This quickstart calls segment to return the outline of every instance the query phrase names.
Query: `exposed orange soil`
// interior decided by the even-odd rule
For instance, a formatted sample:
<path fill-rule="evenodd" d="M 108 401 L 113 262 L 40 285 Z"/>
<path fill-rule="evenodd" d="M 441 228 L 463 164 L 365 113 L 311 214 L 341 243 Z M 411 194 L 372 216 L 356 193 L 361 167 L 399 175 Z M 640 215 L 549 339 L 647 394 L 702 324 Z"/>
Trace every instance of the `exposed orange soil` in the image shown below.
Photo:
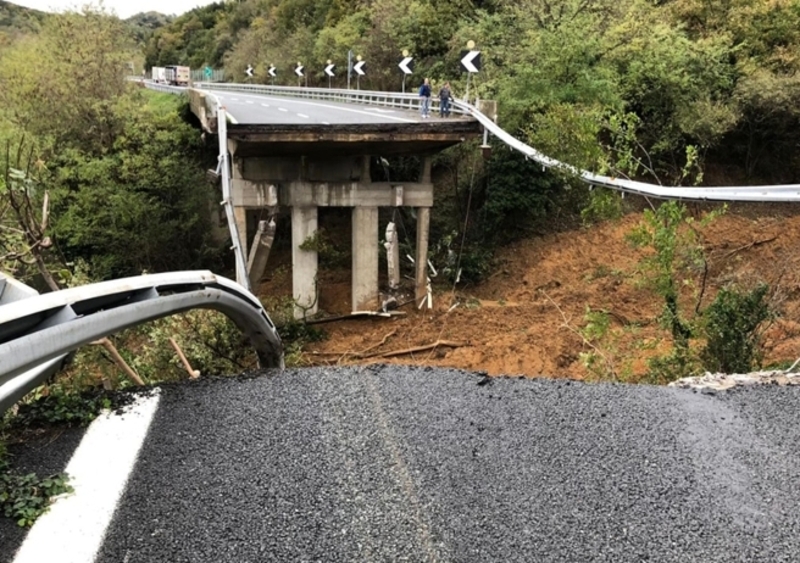
<path fill-rule="evenodd" d="M 408 314 L 399 318 L 346 320 L 321 325 L 329 336 L 324 342 L 310 344 L 303 350 L 301 362 L 311 364 L 384 362 L 455 367 L 483 371 L 493 374 L 587 378 L 592 376 L 580 360 L 580 354 L 593 349 L 577 332 L 583 325 L 586 308 L 609 311 L 612 322 L 611 337 L 594 344 L 621 378 L 636 380 L 645 370 L 647 357 L 669 350 L 669 336 L 655 321 L 664 303 L 651 291 L 638 283 L 637 264 L 643 254 L 624 239 L 641 219 L 640 213 L 631 213 L 621 220 L 520 241 L 498 253 L 496 272 L 481 286 L 453 289 L 445 285 L 434 286 L 434 308 L 430 311 L 416 311 L 411 303 L 401 309 Z M 794 361 L 800 354 L 800 207 L 790 205 L 765 205 L 737 206 L 702 231 L 709 266 L 702 307 L 709 305 L 720 286 L 735 281 L 749 287 L 757 281 L 767 282 L 774 291 L 772 300 L 782 317 L 768 329 L 765 341 L 765 366 Z M 320 307 L 328 314 L 345 314 L 350 311 L 350 272 L 320 272 Z M 281 267 L 259 288 L 262 295 L 290 294 L 290 271 Z M 463 344 L 389 358 L 373 356 L 433 343 L 442 340 Z M 695 274 L 695 290 L 687 285 L 682 310 L 693 312 L 703 271 Z M 373 357 L 357 358 L 359 353 Z"/>

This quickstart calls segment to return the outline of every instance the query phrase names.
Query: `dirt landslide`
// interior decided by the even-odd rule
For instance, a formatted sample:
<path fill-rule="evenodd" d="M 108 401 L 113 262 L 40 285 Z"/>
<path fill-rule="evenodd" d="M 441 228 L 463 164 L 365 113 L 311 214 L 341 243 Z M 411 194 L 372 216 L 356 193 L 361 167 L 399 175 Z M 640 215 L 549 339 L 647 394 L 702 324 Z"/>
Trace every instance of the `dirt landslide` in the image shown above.
<path fill-rule="evenodd" d="M 327 334 L 327 340 L 307 345 L 296 360 L 305 365 L 391 363 L 454 367 L 487 372 L 491 375 L 523 375 L 587 379 L 607 377 L 636 382 L 646 371 L 646 358 L 669 351 L 669 335 L 655 321 L 664 303 L 640 282 L 637 265 L 644 252 L 633 249 L 625 237 L 642 219 L 638 211 L 613 222 L 530 238 L 499 251 L 494 271 L 482 285 L 456 288 L 435 284 L 432 311 L 417 311 L 411 303 L 400 310 L 406 315 L 389 319 L 372 318 L 331 322 L 320 326 Z M 800 205 L 754 204 L 734 206 L 701 231 L 709 272 L 697 271 L 683 293 L 682 311 L 689 315 L 696 309 L 704 275 L 706 280 L 699 309 L 710 304 L 719 288 L 733 281 L 748 288 L 760 281 L 769 283 L 772 304 L 781 316 L 766 331 L 764 341 L 764 366 L 789 366 L 800 354 L 800 325 L 797 321 L 800 302 Z M 350 312 L 350 276 L 348 271 L 320 272 L 320 307 L 328 316 Z M 604 338 L 589 342 L 580 335 L 587 309 L 608 311 L 611 324 Z M 259 289 L 260 295 L 290 295 L 291 268 L 278 265 Z M 593 353 L 601 360 L 596 371 L 587 370 L 580 354 Z M 699 218 L 704 210 L 694 207 L 691 214 Z"/>

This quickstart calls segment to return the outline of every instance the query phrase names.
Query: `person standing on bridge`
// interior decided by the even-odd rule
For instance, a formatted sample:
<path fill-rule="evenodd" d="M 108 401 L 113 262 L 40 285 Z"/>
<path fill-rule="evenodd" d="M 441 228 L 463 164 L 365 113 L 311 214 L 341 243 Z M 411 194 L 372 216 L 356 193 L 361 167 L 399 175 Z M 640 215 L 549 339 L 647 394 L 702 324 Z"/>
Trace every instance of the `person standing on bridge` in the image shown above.
<path fill-rule="evenodd" d="M 450 106 L 452 98 L 452 94 L 449 82 L 446 82 L 440 90 L 439 92 L 440 106 L 440 117 L 450 117 Z"/>
<path fill-rule="evenodd" d="M 420 87 L 419 91 L 419 95 L 421 99 L 421 115 L 423 119 L 428 118 L 429 116 L 431 96 L 431 86 L 428 78 L 425 78 L 423 83 Z"/>

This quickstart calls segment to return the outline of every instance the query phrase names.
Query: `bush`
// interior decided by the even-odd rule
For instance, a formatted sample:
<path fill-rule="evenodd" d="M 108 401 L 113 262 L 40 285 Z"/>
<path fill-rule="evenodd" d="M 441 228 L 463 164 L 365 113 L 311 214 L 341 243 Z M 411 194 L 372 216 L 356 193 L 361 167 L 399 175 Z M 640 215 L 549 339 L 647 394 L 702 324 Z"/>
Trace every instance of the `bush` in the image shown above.
<path fill-rule="evenodd" d="M 717 295 L 714 301 L 704 312 L 704 326 L 707 342 L 701 353 L 701 359 L 705 368 L 711 372 L 734 373 L 746 373 L 761 366 L 762 354 L 760 347 L 762 333 L 760 329 L 764 323 L 773 317 L 773 313 L 767 301 L 768 285 L 760 284 L 750 291 L 742 291 L 735 288 L 723 288 Z"/>

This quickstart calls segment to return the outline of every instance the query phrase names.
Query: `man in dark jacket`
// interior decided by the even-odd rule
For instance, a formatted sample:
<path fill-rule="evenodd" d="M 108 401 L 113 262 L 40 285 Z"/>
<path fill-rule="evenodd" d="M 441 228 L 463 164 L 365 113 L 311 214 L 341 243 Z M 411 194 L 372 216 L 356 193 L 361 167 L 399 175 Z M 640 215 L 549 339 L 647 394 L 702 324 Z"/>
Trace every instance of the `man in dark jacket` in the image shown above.
<path fill-rule="evenodd" d="M 431 88 L 430 83 L 428 78 L 425 78 L 423 83 L 420 87 L 419 91 L 419 95 L 421 99 L 421 103 L 420 108 L 422 118 L 424 119 L 429 117 L 430 106 L 431 96 Z"/>
<path fill-rule="evenodd" d="M 440 104 L 440 117 L 450 117 L 450 111 L 452 96 L 451 90 L 449 82 L 446 82 L 439 92 Z"/>

